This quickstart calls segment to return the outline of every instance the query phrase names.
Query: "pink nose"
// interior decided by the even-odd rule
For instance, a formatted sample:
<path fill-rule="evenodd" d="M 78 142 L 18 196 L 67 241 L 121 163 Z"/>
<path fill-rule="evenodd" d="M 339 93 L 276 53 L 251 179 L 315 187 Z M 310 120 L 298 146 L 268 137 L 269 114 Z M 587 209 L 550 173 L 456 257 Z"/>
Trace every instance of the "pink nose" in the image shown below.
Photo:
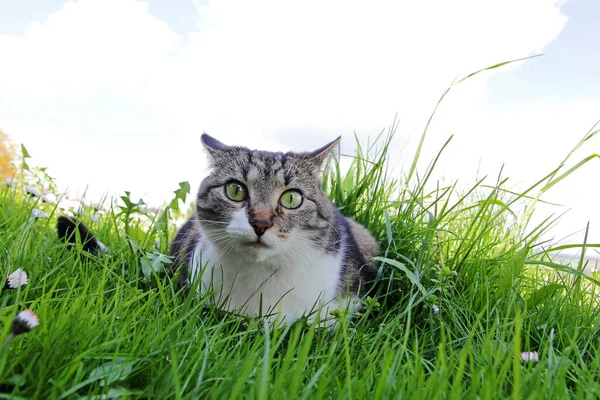
<path fill-rule="evenodd" d="M 266 230 L 272 226 L 272 223 L 268 220 L 263 220 L 253 219 L 249 221 L 254 230 L 257 235 L 258 236 L 262 236 L 265 232 Z"/>

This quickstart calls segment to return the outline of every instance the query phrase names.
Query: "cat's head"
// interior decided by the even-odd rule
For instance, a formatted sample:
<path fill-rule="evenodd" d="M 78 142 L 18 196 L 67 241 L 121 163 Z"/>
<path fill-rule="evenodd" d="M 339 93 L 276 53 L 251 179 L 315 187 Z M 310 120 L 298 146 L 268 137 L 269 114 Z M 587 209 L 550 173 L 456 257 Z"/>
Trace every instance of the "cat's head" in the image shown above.
<path fill-rule="evenodd" d="M 263 261 L 302 251 L 313 251 L 315 247 L 323 247 L 327 245 L 324 241 L 325 234 L 335 227 L 334 207 L 322 190 L 322 169 L 331 151 L 339 143 L 340 138 L 312 152 L 294 153 L 277 153 L 253 150 L 237 146 L 228 146 L 203 133 L 202 140 L 209 157 L 210 174 L 202 181 L 196 201 L 197 215 L 205 235 L 222 254 L 237 254 Z"/>

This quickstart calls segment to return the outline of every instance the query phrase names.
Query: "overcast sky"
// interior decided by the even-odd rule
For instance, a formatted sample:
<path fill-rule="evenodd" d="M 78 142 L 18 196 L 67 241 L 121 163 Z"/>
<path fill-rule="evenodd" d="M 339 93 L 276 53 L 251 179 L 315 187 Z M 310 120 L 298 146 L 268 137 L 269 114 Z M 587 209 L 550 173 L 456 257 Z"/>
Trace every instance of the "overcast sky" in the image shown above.
<path fill-rule="evenodd" d="M 196 186 L 204 174 L 205 162 L 198 136 L 205 131 L 225 142 L 270 150 L 311 150 L 342 134 L 342 153 L 354 151 L 354 131 L 365 141 L 390 125 L 397 113 L 401 123 L 394 143 L 394 161 L 399 171 L 410 160 L 422 129 L 439 96 L 455 78 L 498 62 L 542 53 L 546 55 L 480 75 L 454 88 L 443 104 L 426 140 L 423 168 L 451 134 L 455 137 L 440 163 L 436 178 L 472 184 L 477 176 L 490 175 L 492 184 L 502 165 L 512 187 L 521 190 L 549 172 L 600 117 L 600 2 L 596 0 L 557 0 L 353 1 L 181 1 L 84 0 L 67 2 L 56 0 L 0 0 L 0 126 L 14 141 L 26 144 L 36 164 L 49 167 L 49 173 L 74 192 L 88 185 L 93 196 L 106 191 L 119 194 L 126 189 L 156 205 L 169 197 L 179 181 L 188 180 Z M 581 242 L 586 221 L 592 221 L 591 238 L 600 243 L 599 180 L 600 160 L 595 160 L 545 197 L 572 209 L 553 233 L 558 239 L 576 232 L 568 241 Z M 572 164 L 591 153 L 600 153 L 600 140 L 595 139 L 575 154 Z"/>

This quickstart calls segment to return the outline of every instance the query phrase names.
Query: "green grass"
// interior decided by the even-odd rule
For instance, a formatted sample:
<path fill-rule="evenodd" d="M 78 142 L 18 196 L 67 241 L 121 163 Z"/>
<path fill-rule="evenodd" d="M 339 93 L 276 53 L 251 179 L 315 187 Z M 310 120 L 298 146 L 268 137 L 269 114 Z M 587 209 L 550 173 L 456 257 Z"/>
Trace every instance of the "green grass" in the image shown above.
<path fill-rule="evenodd" d="M 99 222 L 91 222 L 92 207 L 82 218 L 111 250 L 110 256 L 87 256 L 78 248 L 70 250 L 57 240 L 54 228 L 58 208 L 24 197 L 21 186 L 0 188 L 0 264 L 6 274 L 20 266 L 29 273 L 29 284 L 14 291 L 0 292 L 0 341 L 7 339 L 11 320 L 26 306 L 38 314 L 41 324 L 27 335 L 19 336 L 0 356 L 0 397 L 49 399 L 68 398 L 274 398 L 346 398 L 350 399 L 425 398 L 597 398 L 600 394 L 599 324 L 596 277 L 583 275 L 583 264 L 576 269 L 552 262 L 544 234 L 556 219 L 551 216 L 540 226 L 529 226 L 531 216 L 545 192 L 595 156 L 570 164 L 570 156 L 527 190 L 516 194 L 501 174 L 493 183 L 483 180 L 467 191 L 458 191 L 457 186 L 441 187 L 428 180 L 438 158 L 420 173 L 416 170 L 426 131 L 407 175 L 393 173 L 387 164 L 389 146 L 396 124 L 370 145 L 360 144 L 349 174 L 333 167 L 323 185 L 343 212 L 363 223 L 379 238 L 382 247 L 379 292 L 364 301 L 364 310 L 352 318 L 341 315 L 334 331 L 301 322 L 284 328 L 267 327 L 261 320 L 214 312 L 198 297 L 180 298 L 164 273 L 168 243 L 174 232 L 172 220 L 183 213 L 178 205 L 190 188 L 182 183 L 164 213 L 143 213 L 142 204 L 125 200 L 101 214 Z M 521 351 L 539 351 L 539 363 L 521 363 Z M 51 218 L 32 220 L 31 209 L 43 208 Z M 38 179 L 52 182 L 45 172 L 22 165 Z M 599 132 L 592 129 L 576 147 Z M 600 245 L 583 243 L 584 250 Z"/>

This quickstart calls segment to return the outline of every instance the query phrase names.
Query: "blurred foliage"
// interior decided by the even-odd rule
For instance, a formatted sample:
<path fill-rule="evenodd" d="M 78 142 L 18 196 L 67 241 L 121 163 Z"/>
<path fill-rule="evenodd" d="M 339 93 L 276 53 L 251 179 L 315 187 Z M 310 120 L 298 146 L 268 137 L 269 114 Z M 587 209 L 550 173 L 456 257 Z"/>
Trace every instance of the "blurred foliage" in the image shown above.
<path fill-rule="evenodd" d="M 7 179 L 13 177 L 16 171 L 15 167 L 13 163 L 15 159 L 16 154 L 14 145 L 10 141 L 8 135 L 1 130 L 0 131 L 0 178 Z"/>

